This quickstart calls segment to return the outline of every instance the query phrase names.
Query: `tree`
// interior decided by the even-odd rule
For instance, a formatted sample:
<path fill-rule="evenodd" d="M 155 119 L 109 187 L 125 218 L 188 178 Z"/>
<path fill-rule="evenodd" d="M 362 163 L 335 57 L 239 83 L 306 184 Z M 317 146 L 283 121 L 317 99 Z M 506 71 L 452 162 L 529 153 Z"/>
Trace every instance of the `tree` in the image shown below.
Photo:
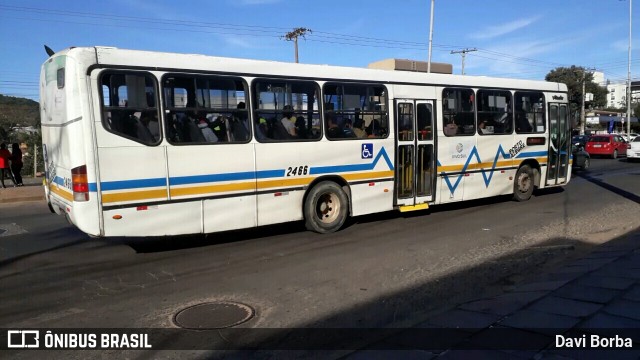
<path fill-rule="evenodd" d="M 565 67 L 559 67 L 550 71 L 545 77 L 546 81 L 560 82 L 566 84 L 568 88 L 571 111 L 572 114 L 576 114 L 576 120 L 579 119 L 579 114 L 584 96 L 582 92 L 582 82 L 584 75 L 585 87 L 585 92 L 594 94 L 593 101 L 589 102 L 591 107 L 599 108 L 607 105 L 606 96 L 608 92 L 606 88 L 599 85 L 593 81 L 593 74 L 582 67 L 573 65 L 569 68 Z"/>

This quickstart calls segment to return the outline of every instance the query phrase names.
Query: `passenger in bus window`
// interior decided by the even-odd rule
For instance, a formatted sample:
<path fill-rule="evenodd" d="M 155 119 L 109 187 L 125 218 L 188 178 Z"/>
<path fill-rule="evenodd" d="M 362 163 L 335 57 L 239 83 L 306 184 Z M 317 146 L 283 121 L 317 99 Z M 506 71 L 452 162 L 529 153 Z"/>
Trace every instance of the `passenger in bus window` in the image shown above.
<path fill-rule="evenodd" d="M 229 142 L 228 133 L 228 122 L 226 118 L 222 115 L 217 114 L 213 114 L 214 120 L 209 124 L 218 139 L 219 142 Z"/>
<path fill-rule="evenodd" d="M 335 114 L 332 112 L 325 112 L 325 118 L 327 130 L 326 131 L 326 136 L 328 139 L 345 138 L 344 133 L 342 129 L 338 125 L 335 118 Z"/>
<path fill-rule="evenodd" d="M 478 132 L 479 134 L 483 134 L 486 126 L 486 121 L 481 121 L 478 125 Z"/>
<path fill-rule="evenodd" d="M 293 115 L 293 109 L 291 105 L 285 105 L 283 109 L 283 117 L 281 120 L 282 125 L 283 125 L 287 132 L 291 137 L 297 137 L 297 134 L 295 124 L 296 119 Z"/>
<path fill-rule="evenodd" d="M 355 122 L 354 123 L 353 129 L 352 129 L 357 138 L 366 138 L 367 134 L 364 128 L 365 123 L 362 119 L 356 118 Z"/>
<path fill-rule="evenodd" d="M 157 116 L 155 112 L 151 113 L 146 113 L 142 116 L 141 120 L 143 124 L 148 128 L 149 132 L 153 138 L 153 142 L 157 142 L 160 138 L 159 122 L 158 121 Z"/>
<path fill-rule="evenodd" d="M 296 133 L 300 139 L 306 139 L 308 138 L 307 134 L 307 130 L 305 120 L 306 119 L 302 116 L 297 116 L 299 117 L 295 117 L 295 123 Z"/>
<path fill-rule="evenodd" d="M 264 117 L 260 117 L 258 121 L 258 125 L 256 128 L 255 136 L 258 141 L 264 141 L 268 139 L 268 130 L 267 121 Z"/>
<path fill-rule="evenodd" d="M 532 132 L 532 127 L 525 115 L 521 113 L 518 113 L 516 117 L 516 131 L 519 133 L 527 133 Z"/>
<path fill-rule="evenodd" d="M 186 129 L 188 133 L 190 142 L 204 142 L 206 141 L 200 129 L 196 124 L 197 118 L 197 116 L 191 116 L 187 118 L 186 123 Z"/>
<path fill-rule="evenodd" d="M 248 120 L 247 113 L 245 110 L 245 102 L 239 102 L 237 106 L 237 110 L 233 112 L 233 116 L 231 120 L 231 129 L 230 133 L 232 138 L 231 141 L 242 142 L 247 141 L 249 138 Z"/>
<path fill-rule="evenodd" d="M 352 122 L 350 118 L 346 118 L 345 121 L 343 131 L 345 139 L 346 138 L 355 138 L 357 137 L 354 131 L 352 126 Z"/>
<path fill-rule="evenodd" d="M 206 119 L 200 119 L 198 125 L 200 129 L 205 140 L 205 141 L 210 142 L 218 142 L 218 138 L 213 131 L 209 126 L 209 124 Z"/>

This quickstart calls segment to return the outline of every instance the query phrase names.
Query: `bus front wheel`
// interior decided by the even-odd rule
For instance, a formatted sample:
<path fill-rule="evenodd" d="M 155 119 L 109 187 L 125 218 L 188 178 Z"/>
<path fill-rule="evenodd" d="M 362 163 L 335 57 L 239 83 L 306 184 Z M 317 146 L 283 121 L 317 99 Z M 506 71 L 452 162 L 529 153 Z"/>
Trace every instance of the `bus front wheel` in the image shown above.
<path fill-rule="evenodd" d="M 339 185 L 330 181 L 325 181 L 318 184 L 312 188 L 307 197 L 304 206 L 304 212 L 306 229 L 320 233 L 329 233 L 334 232 L 340 229 L 346 220 L 348 213 L 348 197 Z"/>
<path fill-rule="evenodd" d="M 528 200 L 531 196 L 533 192 L 534 188 L 534 174 L 532 168 L 528 165 L 524 165 L 517 170 L 514 185 L 514 199 L 517 201 L 524 201 Z"/>

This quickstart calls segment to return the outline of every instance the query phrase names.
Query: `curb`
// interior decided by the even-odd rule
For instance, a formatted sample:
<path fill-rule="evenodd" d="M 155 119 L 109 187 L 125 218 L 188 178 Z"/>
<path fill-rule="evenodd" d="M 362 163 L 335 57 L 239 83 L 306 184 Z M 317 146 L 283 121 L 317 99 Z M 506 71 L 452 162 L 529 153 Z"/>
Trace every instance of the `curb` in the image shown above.
<path fill-rule="evenodd" d="M 0 198 L 0 204 L 7 203 L 27 202 L 40 201 L 44 201 L 45 199 L 44 195 L 40 195 L 36 196 L 32 196 L 18 197 L 3 199 Z"/>

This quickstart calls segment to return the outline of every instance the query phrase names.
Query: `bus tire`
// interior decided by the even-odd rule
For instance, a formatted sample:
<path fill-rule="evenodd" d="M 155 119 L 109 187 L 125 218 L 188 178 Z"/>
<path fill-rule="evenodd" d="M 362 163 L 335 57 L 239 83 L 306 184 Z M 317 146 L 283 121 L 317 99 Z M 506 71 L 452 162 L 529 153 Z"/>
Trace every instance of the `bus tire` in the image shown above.
<path fill-rule="evenodd" d="M 534 188 L 534 174 L 532 168 L 528 165 L 522 165 L 518 170 L 515 177 L 514 186 L 514 199 L 517 201 L 524 201 L 529 200 L 533 192 Z"/>
<path fill-rule="evenodd" d="M 328 181 L 324 181 L 319 183 L 310 190 L 305 201 L 304 208 L 305 227 L 309 230 L 324 234 L 334 232 L 340 229 L 344 223 L 348 215 L 348 197 L 342 188 L 334 182 Z"/>

